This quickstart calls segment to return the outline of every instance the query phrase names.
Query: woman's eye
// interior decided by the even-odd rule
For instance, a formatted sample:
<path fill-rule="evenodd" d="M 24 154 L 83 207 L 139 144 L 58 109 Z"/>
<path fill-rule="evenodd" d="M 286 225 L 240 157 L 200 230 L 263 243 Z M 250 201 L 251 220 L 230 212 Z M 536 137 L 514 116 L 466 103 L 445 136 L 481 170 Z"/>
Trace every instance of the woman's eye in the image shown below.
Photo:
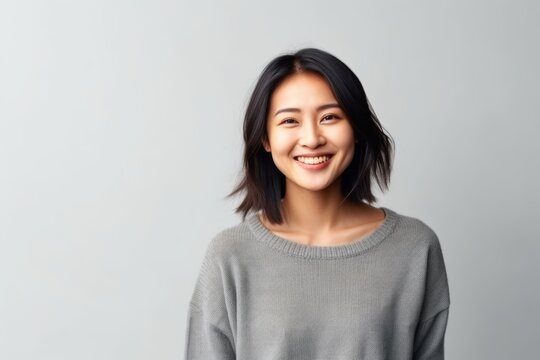
<path fill-rule="evenodd" d="M 323 117 L 324 120 L 325 118 L 325 120 L 329 118 L 331 119 L 336 118 L 338 117 L 332 114 L 330 114 Z"/>
<path fill-rule="evenodd" d="M 333 114 L 330 114 L 323 117 L 323 120 L 331 120 L 338 119 L 338 116 L 337 116 Z M 283 124 L 292 124 L 297 121 L 296 120 L 292 118 L 287 118 L 289 119 L 285 119 L 280 123 Z"/>
<path fill-rule="evenodd" d="M 282 123 L 286 124 L 290 124 L 292 123 L 287 121 L 295 121 L 294 119 L 290 118 L 288 119 L 286 119 L 282 121 Z"/>

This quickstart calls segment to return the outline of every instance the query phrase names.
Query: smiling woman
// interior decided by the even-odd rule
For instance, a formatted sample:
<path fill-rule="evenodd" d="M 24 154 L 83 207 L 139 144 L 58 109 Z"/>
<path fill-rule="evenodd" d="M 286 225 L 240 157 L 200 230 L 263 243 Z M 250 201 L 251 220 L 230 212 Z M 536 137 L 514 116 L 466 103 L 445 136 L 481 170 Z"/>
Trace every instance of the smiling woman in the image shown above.
<path fill-rule="evenodd" d="M 205 255 L 191 300 L 186 337 L 185 359 L 389 359 L 393 360 L 444 359 L 444 339 L 450 304 L 448 281 L 441 247 L 436 233 L 422 221 L 387 208 L 371 206 L 376 199 L 372 192 L 372 180 L 376 181 L 382 190 L 387 189 L 392 165 L 393 142 L 376 117 L 358 78 L 341 60 L 323 50 L 308 48 L 273 59 L 264 69 L 253 91 L 244 120 L 244 178 L 228 196 L 244 191 L 246 196 L 236 210 L 244 215 L 240 223 L 222 230 L 211 240 Z"/>
<path fill-rule="evenodd" d="M 339 178 L 352 161 L 354 154 L 354 131 L 347 116 L 338 103 L 329 85 L 323 77 L 313 72 L 303 72 L 289 76 L 278 85 L 273 92 L 270 101 L 269 117 L 266 128 L 267 138 L 262 140 L 264 148 L 272 157 L 273 163 L 285 177 L 285 186 L 286 192 L 283 206 L 286 212 L 289 203 L 298 202 L 292 198 L 302 197 L 306 200 L 324 201 L 325 208 L 333 197 L 341 202 Z M 323 225 L 327 219 L 326 214 L 316 207 L 310 207 L 302 211 L 303 216 L 318 224 Z M 319 193 L 315 197 L 309 196 L 315 191 Z M 338 220 L 343 218 L 339 213 Z"/>

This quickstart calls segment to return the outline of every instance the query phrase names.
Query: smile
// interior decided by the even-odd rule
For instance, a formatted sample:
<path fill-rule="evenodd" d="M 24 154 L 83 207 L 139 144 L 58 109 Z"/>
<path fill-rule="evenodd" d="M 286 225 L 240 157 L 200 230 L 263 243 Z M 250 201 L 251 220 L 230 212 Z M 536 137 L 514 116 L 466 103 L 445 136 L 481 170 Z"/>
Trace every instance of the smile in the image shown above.
<path fill-rule="evenodd" d="M 329 160 L 332 156 L 321 156 L 319 157 L 297 157 L 295 158 L 296 160 L 305 164 L 314 165 L 323 163 Z"/>
<path fill-rule="evenodd" d="M 328 167 L 333 157 L 333 155 L 329 156 L 311 157 L 296 157 L 295 160 L 299 166 L 306 170 L 313 172 L 322 170 Z"/>

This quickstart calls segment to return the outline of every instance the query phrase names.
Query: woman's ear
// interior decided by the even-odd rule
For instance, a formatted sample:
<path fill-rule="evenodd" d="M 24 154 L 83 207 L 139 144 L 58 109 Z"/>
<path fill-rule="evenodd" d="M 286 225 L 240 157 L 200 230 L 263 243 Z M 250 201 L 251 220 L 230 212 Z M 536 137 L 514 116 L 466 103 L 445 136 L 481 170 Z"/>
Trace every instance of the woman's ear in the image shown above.
<path fill-rule="evenodd" d="M 263 138 L 262 143 L 264 148 L 267 152 L 271 152 L 271 149 L 266 138 Z"/>

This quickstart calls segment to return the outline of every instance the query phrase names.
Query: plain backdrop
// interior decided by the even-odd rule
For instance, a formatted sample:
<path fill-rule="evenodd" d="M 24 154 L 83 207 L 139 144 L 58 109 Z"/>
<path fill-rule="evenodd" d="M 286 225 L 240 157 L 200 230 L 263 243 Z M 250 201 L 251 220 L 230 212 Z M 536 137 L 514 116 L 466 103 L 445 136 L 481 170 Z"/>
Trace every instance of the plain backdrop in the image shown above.
<path fill-rule="evenodd" d="M 179 359 L 183 357 L 188 304 L 207 243 L 218 231 L 241 221 L 234 209 L 241 199 L 224 199 L 238 180 L 241 167 L 243 114 L 252 88 L 263 67 L 275 56 L 305 47 L 318 47 L 341 58 L 359 77 L 380 121 L 396 141 L 396 155 L 390 190 L 380 195 L 376 206 L 387 206 L 402 214 L 420 218 L 437 232 L 446 260 L 452 305 L 446 335 L 447 359 L 531 359 L 537 356 L 540 292 L 539 197 L 538 86 L 540 78 L 539 3 L 535 1 L 233 1 L 31 1 L 19 0 L 0 3 L 0 358 L 8 360 L 62 359 L 101 360 Z"/>

